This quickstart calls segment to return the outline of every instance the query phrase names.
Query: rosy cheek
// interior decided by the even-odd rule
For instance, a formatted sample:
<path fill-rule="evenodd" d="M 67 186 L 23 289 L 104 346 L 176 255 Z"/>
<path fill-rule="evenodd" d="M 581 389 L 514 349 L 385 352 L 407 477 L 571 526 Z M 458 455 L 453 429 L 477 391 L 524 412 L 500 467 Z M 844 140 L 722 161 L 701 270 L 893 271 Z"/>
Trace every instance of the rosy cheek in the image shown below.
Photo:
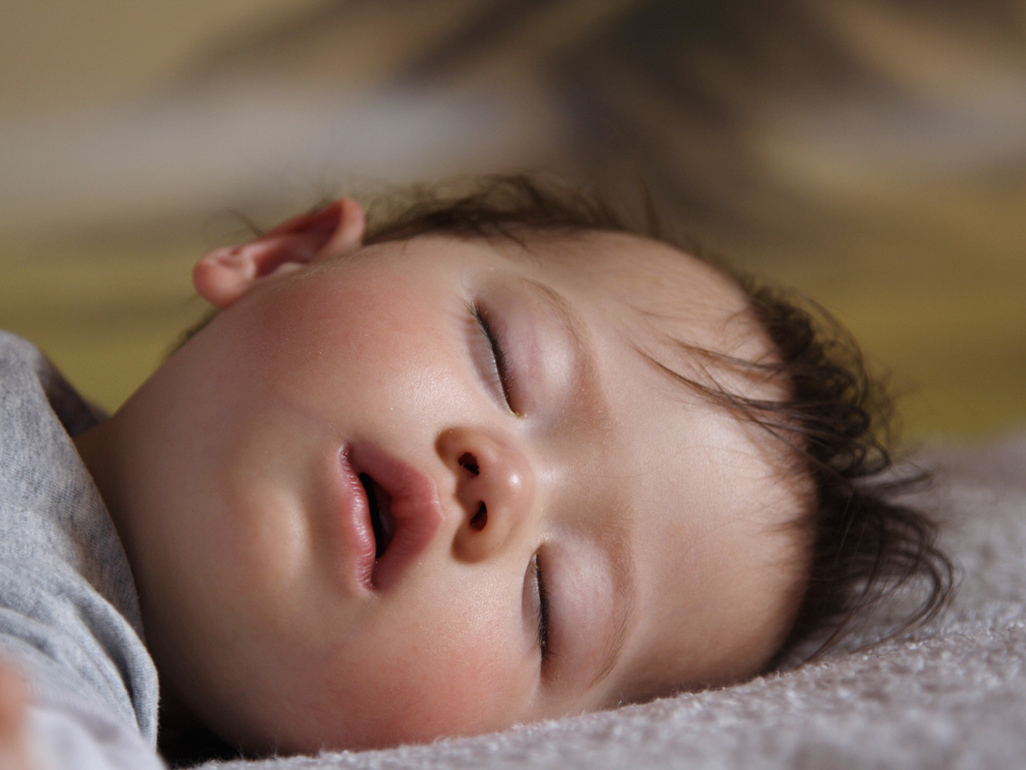
<path fill-rule="evenodd" d="M 421 742 L 444 736 L 476 734 L 506 727 L 525 716 L 534 681 L 522 650 L 510 642 L 508 631 L 478 627 L 477 632 L 465 631 L 458 633 L 432 630 L 416 639 L 414 634 L 392 636 L 406 641 L 387 651 L 377 670 L 371 670 L 357 691 L 362 705 L 355 716 L 362 724 L 354 731 L 362 734 L 366 745 L 387 746 L 405 742 Z"/>
<path fill-rule="evenodd" d="M 459 348 L 449 342 L 454 324 L 435 307 L 415 305 L 407 298 L 397 304 L 392 291 L 382 291 L 373 286 L 367 291 L 349 289 L 338 296 L 329 293 L 329 299 L 341 306 L 328 323 L 310 323 L 319 332 L 316 338 L 294 343 L 303 348 L 300 361 L 321 361 L 334 375 L 324 378 L 321 389 L 314 394 L 328 404 L 337 402 L 339 381 L 349 384 L 373 383 L 376 387 L 366 393 L 368 404 L 353 403 L 361 394 L 358 388 L 347 394 L 347 403 L 355 413 L 362 407 L 378 407 L 384 402 L 393 402 L 415 413 L 429 407 L 433 413 L 448 407 L 462 408 L 466 405 L 458 398 L 463 392 L 453 380 L 453 372 L 461 372 L 466 363 L 458 357 Z M 305 303 L 310 307 L 321 305 L 326 300 L 318 294 Z"/>
<path fill-rule="evenodd" d="M 510 725 L 511 701 L 515 700 L 513 683 L 501 681 L 501 677 L 489 676 L 479 677 L 469 673 L 467 667 L 448 664 L 427 671 L 418 669 L 371 680 L 347 687 L 347 698 L 357 702 L 358 706 L 346 721 L 346 748 L 375 748 L 430 741 L 439 737 L 478 734 Z"/>

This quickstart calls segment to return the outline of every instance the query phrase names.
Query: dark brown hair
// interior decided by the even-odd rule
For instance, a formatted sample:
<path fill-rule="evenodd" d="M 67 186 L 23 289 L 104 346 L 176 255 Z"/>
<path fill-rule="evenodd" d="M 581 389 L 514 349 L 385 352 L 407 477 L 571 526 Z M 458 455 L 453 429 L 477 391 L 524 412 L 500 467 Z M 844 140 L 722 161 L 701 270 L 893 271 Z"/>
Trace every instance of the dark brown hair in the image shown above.
<path fill-rule="evenodd" d="M 772 666 L 798 655 L 802 659 L 817 657 L 839 643 L 890 596 L 905 592 L 905 611 L 897 622 L 879 631 L 878 639 L 893 637 L 931 619 L 942 609 L 953 588 L 953 564 L 935 544 L 936 528 L 927 515 L 902 501 L 902 496 L 929 482 L 922 471 L 897 471 L 887 447 L 892 416 L 891 400 L 883 387 L 868 376 L 862 355 L 853 339 L 826 311 L 809 301 L 757 281 L 699 253 L 695 246 L 665 237 L 650 201 L 644 200 L 639 224 L 629 224 L 627 218 L 592 194 L 554 182 L 518 175 L 485 177 L 448 193 L 440 187 L 414 187 L 385 197 L 370 207 L 366 243 L 401 240 L 432 233 L 468 237 L 524 239 L 536 233 L 569 234 L 595 230 L 630 233 L 671 243 L 719 268 L 746 293 L 751 309 L 777 350 L 771 361 L 728 360 L 704 350 L 719 361 L 785 382 L 786 396 L 776 401 L 747 398 L 661 367 L 673 377 L 758 424 L 786 446 L 798 474 L 812 481 L 811 503 L 796 522 L 811 545 L 807 582 L 790 632 Z"/>

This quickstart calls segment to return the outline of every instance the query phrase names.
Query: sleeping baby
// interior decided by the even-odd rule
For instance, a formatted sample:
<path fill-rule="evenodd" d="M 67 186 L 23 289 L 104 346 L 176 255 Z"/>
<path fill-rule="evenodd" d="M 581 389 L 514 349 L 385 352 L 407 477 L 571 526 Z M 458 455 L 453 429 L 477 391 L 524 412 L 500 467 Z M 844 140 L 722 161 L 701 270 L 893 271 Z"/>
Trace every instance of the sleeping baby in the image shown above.
<path fill-rule="evenodd" d="M 369 225 L 355 200 L 341 199 L 243 243 L 208 253 L 194 267 L 194 286 L 217 310 L 110 419 L 100 419 L 26 341 L 0 335 L 0 659 L 0 754 L 12 768 L 146 768 L 210 758 L 376 748 L 477 733 L 741 681 L 829 648 L 857 618 L 898 584 L 923 584 L 905 628 L 937 611 L 950 584 L 949 563 L 934 547 L 929 520 L 892 498 L 901 486 L 877 437 L 884 401 L 865 376 L 853 345 L 780 294 L 646 232 L 634 232 L 591 196 L 519 177 L 489 178 L 461 197 L 420 192 Z"/>

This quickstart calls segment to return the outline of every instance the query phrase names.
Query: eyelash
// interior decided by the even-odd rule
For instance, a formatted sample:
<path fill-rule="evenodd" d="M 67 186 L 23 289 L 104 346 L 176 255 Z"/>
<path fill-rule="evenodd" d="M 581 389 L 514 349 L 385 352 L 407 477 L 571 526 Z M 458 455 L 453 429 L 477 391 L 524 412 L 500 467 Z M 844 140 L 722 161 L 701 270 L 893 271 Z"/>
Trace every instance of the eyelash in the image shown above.
<path fill-rule="evenodd" d="M 543 662 L 551 656 L 548 645 L 549 613 L 549 595 L 543 577 L 537 552 L 533 557 L 532 568 L 538 590 L 539 600 L 538 623 L 538 645 L 541 652 Z"/>
<path fill-rule="evenodd" d="M 507 406 L 513 414 L 519 414 L 512 406 L 510 394 L 513 379 L 509 368 L 507 356 L 497 337 L 494 333 L 488 319 L 488 312 L 479 304 L 475 303 L 472 307 L 473 316 L 490 346 L 498 378 L 498 382 Z"/>

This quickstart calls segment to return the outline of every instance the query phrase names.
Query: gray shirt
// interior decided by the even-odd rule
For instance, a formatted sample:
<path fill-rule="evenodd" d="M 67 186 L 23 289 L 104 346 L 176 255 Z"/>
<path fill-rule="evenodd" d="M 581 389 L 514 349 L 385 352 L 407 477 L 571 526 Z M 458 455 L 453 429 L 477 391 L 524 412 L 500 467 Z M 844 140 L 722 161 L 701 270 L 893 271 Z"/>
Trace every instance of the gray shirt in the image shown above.
<path fill-rule="evenodd" d="M 130 768 L 136 770 L 164 767 L 156 753 L 158 686 L 156 670 L 144 644 L 138 597 L 124 549 L 98 491 L 70 438 L 97 422 L 97 416 L 32 344 L 0 331 L 0 657 L 14 664 L 28 679 L 34 704 L 30 719 L 33 741 L 43 767 L 58 769 Z"/>

